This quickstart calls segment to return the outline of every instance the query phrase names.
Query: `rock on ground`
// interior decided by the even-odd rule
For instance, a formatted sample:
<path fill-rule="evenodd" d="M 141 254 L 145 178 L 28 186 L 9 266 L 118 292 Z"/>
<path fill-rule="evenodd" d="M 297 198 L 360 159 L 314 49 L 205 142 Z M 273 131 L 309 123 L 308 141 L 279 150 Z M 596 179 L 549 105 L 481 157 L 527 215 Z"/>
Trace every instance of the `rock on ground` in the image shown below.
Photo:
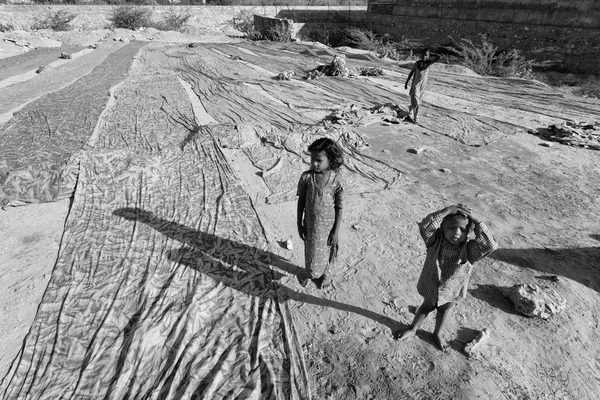
<path fill-rule="evenodd" d="M 514 304 L 518 312 L 530 317 L 538 317 L 543 319 L 547 319 L 563 310 L 566 305 L 566 300 L 554 290 L 550 288 L 542 288 L 535 284 L 517 284 L 505 292 L 505 296 L 509 298 Z"/>

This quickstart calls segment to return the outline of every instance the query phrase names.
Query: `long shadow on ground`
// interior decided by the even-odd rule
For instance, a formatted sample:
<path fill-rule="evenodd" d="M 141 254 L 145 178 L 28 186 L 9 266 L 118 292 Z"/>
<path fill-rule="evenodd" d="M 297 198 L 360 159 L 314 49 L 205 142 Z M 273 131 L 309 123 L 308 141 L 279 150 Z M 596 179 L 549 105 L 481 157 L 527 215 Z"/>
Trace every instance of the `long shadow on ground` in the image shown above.
<path fill-rule="evenodd" d="M 506 248 L 497 250 L 489 256 L 494 259 L 521 267 L 536 270 L 546 274 L 562 276 L 580 283 L 600 293 L 600 247 L 586 247 L 580 248 L 548 249 L 548 248 L 513 249 Z"/>
<path fill-rule="evenodd" d="M 229 287 L 255 297 L 273 296 L 277 295 L 278 299 L 284 301 L 288 299 L 300 302 L 333 308 L 342 311 L 354 313 L 373 320 L 390 328 L 393 332 L 406 326 L 392 319 L 363 308 L 298 292 L 280 284 L 277 280 L 284 276 L 270 269 L 269 263 L 289 273 L 297 276 L 304 272 L 304 269 L 297 267 L 279 256 L 248 245 L 196 230 L 178 223 L 163 219 L 150 212 L 135 208 L 123 208 L 115 210 L 113 214 L 132 221 L 146 224 L 168 237 L 176 240 L 186 245 L 180 249 L 169 251 L 168 258 L 172 261 L 192 268 Z M 221 254 L 214 251 L 217 247 L 230 249 L 226 254 Z M 252 259 L 246 260 L 237 254 L 252 254 Z"/>

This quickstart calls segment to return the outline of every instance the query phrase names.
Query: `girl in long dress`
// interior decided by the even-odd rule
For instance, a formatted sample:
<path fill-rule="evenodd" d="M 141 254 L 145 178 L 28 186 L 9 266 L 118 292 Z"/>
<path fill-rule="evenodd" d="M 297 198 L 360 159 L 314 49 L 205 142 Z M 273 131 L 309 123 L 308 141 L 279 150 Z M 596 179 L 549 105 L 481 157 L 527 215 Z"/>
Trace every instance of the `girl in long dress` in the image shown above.
<path fill-rule="evenodd" d="M 298 192 L 297 222 L 299 235 L 305 243 L 305 258 L 306 274 L 298 277 L 301 285 L 305 286 L 310 278 L 319 288 L 327 288 L 331 283 L 327 274 L 329 267 L 336 262 L 339 244 L 339 233 L 342 219 L 343 197 L 344 190 L 341 177 L 340 168 L 343 164 L 343 153 L 341 149 L 332 139 L 322 138 L 313 142 L 308 148 L 311 155 L 311 169 L 301 175 L 298 185 Z"/>

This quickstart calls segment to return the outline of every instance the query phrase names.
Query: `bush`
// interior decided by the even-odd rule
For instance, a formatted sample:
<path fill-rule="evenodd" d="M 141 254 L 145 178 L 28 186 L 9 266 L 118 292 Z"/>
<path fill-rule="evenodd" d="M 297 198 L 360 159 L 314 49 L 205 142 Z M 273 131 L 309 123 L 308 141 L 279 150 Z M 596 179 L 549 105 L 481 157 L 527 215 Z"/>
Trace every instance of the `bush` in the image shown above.
<path fill-rule="evenodd" d="M 156 29 L 167 31 L 167 30 L 174 31 L 180 31 L 187 22 L 191 16 L 189 9 L 182 10 L 178 8 L 172 7 L 164 14 L 163 21 L 153 24 Z"/>
<path fill-rule="evenodd" d="M 283 42 L 287 42 L 291 41 L 292 33 L 290 24 L 278 24 L 271 28 L 270 28 L 266 34 L 266 39 L 273 41 Z"/>
<path fill-rule="evenodd" d="M 461 58 L 461 64 L 479 74 L 484 75 L 504 77 L 518 77 L 528 79 L 533 79 L 536 77 L 533 71 L 534 68 L 548 68 L 552 63 L 548 61 L 539 62 L 537 61 L 526 59 L 519 50 L 513 49 L 508 51 L 498 52 L 498 47 L 489 42 L 484 34 L 480 35 L 481 41 L 480 46 L 467 39 L 461 39 L 460 44 L 458 44 L 450 37 L 456 47 L 447 46 L 443 47 Z"/>
<path fill-rule="evenodd" d="M 55 31 L 66 31 L 70 29 L 70 22 L 76 18 L 78 14 L 74 14 L 61 10 L 47 15 L 42 19 L 36 19 L 32 28 L 37 30 L 38 29 L 51 29 Z"/>
<path fill-rule="evenodd" d="M 128 5 L 121 5 L 114 8 L 109 19 L 111 22 L 113 28 L 122 28 L 134 30 L 152 25 L 151 20 L 151 11 L 140 6 Z"/>
<path fill-rule="evenodd" d="M 14 30 L 14 26 L 9 23 L 4 23 L 0 22 L 0 32 L 6 32 Z"/>
<path fill-rule="evenodd" d="M 405 55 L 401 49 L 409 46 L 409 41 L 403 37 L 399 43 L 394 42 L 389 35 L 379 36 L 372 32 L 361 28 L 349 27 L 344 30 L 344 37 L 345 45 L 365 50 L 373 51 L 381 58 L 386 57 L 395 60 L 403 60 L 407 59 L 407 55 L 412 55 L 412 51 L 410 51 Z"/>
<path fill-rule="evenodd" d="M 258 40 L 262 39 L 261 33 L 257 31 L 254 27 L 254 15 L 252 11 L 240 11 L 232 20 L 232 27 L 237 30 L 245 34 L 249 39 L 254 40 Z"/>

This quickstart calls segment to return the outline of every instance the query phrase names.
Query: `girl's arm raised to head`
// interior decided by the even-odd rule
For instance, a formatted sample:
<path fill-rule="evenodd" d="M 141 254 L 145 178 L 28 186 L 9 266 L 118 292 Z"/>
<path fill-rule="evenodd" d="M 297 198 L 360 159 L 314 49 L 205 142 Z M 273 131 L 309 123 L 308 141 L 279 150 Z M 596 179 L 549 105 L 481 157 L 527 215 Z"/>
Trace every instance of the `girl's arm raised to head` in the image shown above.
<path fill-rule="evenodd" d="M 475 239 L 468 242 L 467 245 L 467 258 L 470 263 L 473 263 L 489 255 L 498 248 L 498 244 L 486 224 L 478 220 L 474 227 Z"/>

